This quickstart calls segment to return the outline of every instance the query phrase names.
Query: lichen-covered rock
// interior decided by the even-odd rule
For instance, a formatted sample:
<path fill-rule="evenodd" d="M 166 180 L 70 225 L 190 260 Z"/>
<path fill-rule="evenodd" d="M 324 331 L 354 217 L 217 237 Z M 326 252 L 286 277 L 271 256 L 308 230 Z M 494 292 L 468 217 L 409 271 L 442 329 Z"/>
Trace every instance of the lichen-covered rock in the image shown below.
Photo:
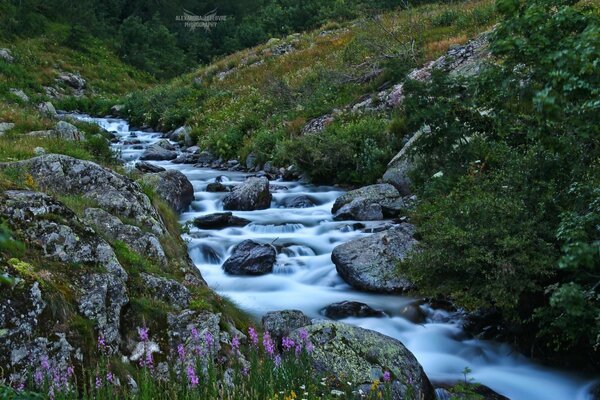
<path fill-rule="evenodd" d="M 381 310 L 377 310 L 364 303 L 353 301 L 342 301 L 344 302 L 335 303 L 328 305 L 323 311 L 325 316 L 334 320 L 352 317 L 381 317 L 385 315 Z"/>
<path fill-rule="evenodd" d="M 426 126 L 414 133 L 410 140 L 406 143 L 400 151 L 388 164 L 388 168 L 383 176 L 383 182 L 393 185 L 398 190 L 401 195 L 406 196 L 412 194 L 411 181 L 409 175 L 410 171 L 413 167 L 414 160 L 412 160 L 410 153 L 419 139 L 424 135 L 430 133 L 430 128 Z"/>
<path fill-rule="evenodd" d="M 289 336 L 294 330 L 312 324 L 311 319 L 299 310 L 284 310 L 280 311 L 272 311 L 265 314 L 261 320 L 263 329 L 269 332 L 274 339 L 278 342 L 285 336 Z"/>
<path fill-rule="evenodd" d="M 109 244 L 99 237 L 92 229 L 88 227 L 70 210 L 60 203 L 44 193 L 11 190 L 0 194 L 0 216 L 4 217 L 12 228 L 19 232 L 21 240 L 39 249 L 42 256 L 55 261 L 70 264 L 84 264 L 102 268 L 122 280 L 126 280 L 127 276 Z"/>
<path fill-rule="evenodd" d="M 260 178 L 253 177 L 248 179 L 243 183 L 233 189 L 231 193 L 227 194 L 223 200 L 223 205 L 225 210 L 232 210 L 249 211 L 269 208 L 272 199 L 272 195 L 269 190 L 269 182 L 267 178 L 262 177 Z"/>
<path fill-rule="evenodd" d="M 193 222 L 194 226 L 195 226 L 201 229 L 219 229 L 227 227 L 234 226 L 242 227 L 248 225 L 251 221 L 244 218 L 233 216 L 232 212 L 226 212 L 222 213 L 215 213 L 195 218 Z"/>
<path fill-rule="evenodd" d="M 166 229 L 148 197 L 142 191 L 139 185 L 127 178 L 113 171 L 92 162 L 76 159 L 68 156 L 51 154 L 13 163 L 0 163 L 0 169 L 8 167 L 19 169 L 30 174 L 38 186 L 43 190 L 66 195 L 78 195 L 93 201 L 101 208 L 120 217 L 131 218 L 157 235 L 166 234 Z"/>
<path fill-rule="evenodd" d="M 135 163 L 135 168 L 144 173 L 156 173 L 166 171 L 166 169 L 148 162 L 142 161 Z"/>
<path fill-rule="evenodd" d="M 221 329 L 220 330 L 221 314 L 216 314 L 206 311 L 199 311 L 185 310 L 177 314 L 169 314 L 167 319 L 168 325 L 169 347 L 175 352 L 179 344 L 184 344 L 187 353 L 191 354 L 196 350 L 196 346 L 201 346 L 206 350 L 210 350 L 211 354 L 216 354 L 220 349 L 220 344 L 219 340 Z M 208 346 L 206 342 L 210 342 Z"/>
<path fill-rule="evenodd" d="M 341 207 L 334 215 L 334 220 L 339 221 L 346 220 L 369 221 L 376 221 L 384 219 L 382 208 L 380 204 L 371 202 L 370 200 L 360 197 L 361 198 L 356 198 L 349 203 Z"/>
<path fill-rule="evenodd" d="M 44 102 L 46 103 L 41 103 L 38 107 L 39 111 L 43 114 L 45 114 L 51 117 L 56 117 L 57 113 L 55 108 L 51 102 Z"/>
<path fill-rule="evenodd" d="M 173 145 L 166 140 L 162 140 L 146 148 L 143 154 L 141 155 L 140 160 L 173 160 L 177 158 L 178 154 Z"/>
<path fill-rule="evenodd" d="M 172 209 L 179 213 L 187 211 L 194 198 L 194 190 L 192 185 L 186 176 L 182 172 L 175 170 L 169 170 L 153 174 L 149 174 L 142 177 L 142 182 L 153 188 L 157 195 L 161 197 Z"/>
<path fill-rule="evenodd" d="M 77 127 L 65 121 L 59 121 L 56 125 L 54 131 L 56 133 L 56 137 L 59 139 L 71 141 L 80 141 L 85 140 L 84 135 L 79 131 Z"/>
<path fill-rule="evenodd" d="M 263 244 L 257 243 L 251 240 L 245 240 L 234 247 L 231 256 L 225 262 L 222 267 L 226 273 L 234 275 L 262 275 L 272 272 L 276 259 L 277 254 L 275 248 L 268 244 Z"/>
<path fill-rule="evenodd" d="M 1 136 L 6 132 L 13 128 L 15 125 L 14 123 L 2 122 L 0 122 L 0 136 Z"/>
<path fill-rule="evenodd" d="M 177 281 L 151 275 L 146 273 L 141 274 L 142 281 L 145 285 L 145 289 L 149 291 L 151 295 L 179 309 L 184 309 L 188 307 L 191 295 L 188 289 Z"/>
<path fill-rule="evenodd" d="M 432 387 L 420 364 L 414 356 L 400 341 L 373 331 L 337 322 L 320 322 L 301 328 L 308 332 L 308 338 L 314 347 L 310 355 L 312 363 L 318 371 L 333 376 L 341 382 L 352 381 L 360 388 L 365 384 L 367 388 L 376 380 L 382 381 L 384 372 L 389 371 L 392 383 L 392 399 L 399 400 L 417 399 L 428 400 L 435 400 L 435 395 Z M 292 336 L 300 341 L 300 333 L 297 329 Z"/>
<path fill-rule="evenodd" d="M 407 224 L 402 224 L 370 236 L 356 239 L 335 247 L 332 253 L 332 259 L 340 276 L 350 285 L 361 290 L 385 293 L 402 292 L 413 287 L 412 283 L 398 272 L 398 263 L 406 257 L 414 248 L 417 243 L 413 236 L 415 231 L 414 226 Z"/>
<path fill-rule="evenodd" d="M 159 239 L 154 234 L 144 231 L 136 226 L 124 224 L 119 218 L 101 209 L 95 208 L 89 208 L 84 211 L 83 219 L 90 225 L 94 226 L 95 230 L 114 240 L 122 241 L 139 254 L 157 261 L 163 267 L 167 266 L 168 262 L 167 258 Z"/>
<path fill-rule="evenodd" d="M 369 210 L 369 205 L 376 204 L 380 206 L 382 213 L 386 216 L 395 216 L 401 213 L 405 206 L 404 202 L 400 194 L 396 188 L 389 184 L 376 184 L 363 187 L 355 190 L 349 191 L 337 198 L 332 208 L 332 213 L 336 214 L 341 208 L 357 199 L 363 199 L 362 203 L 356 203 L 345 211 L 346 214 L 357 216 L 371 216 L 376 214 L 376 210 Z"/>
<path fill-rule="evenodd" d="M 89 274 L 81 278 L 77 286 L 78 294 L 78 310 L 87 318 L 95 321 L 98 330 L 105 340 L 111 351 L 116 352 L 121 341 L 120 329 L 122 309 L 129 301 L 127 294 L 127 288 L 123 280 L 116 276 L 108 273 L 102 274 Z"/>
<path fill-rule="evenodd" d="M 74 73 L 64 72 L 58 76 L 57 80 L 62 82 L 74 89 L 79 90 L 84 89 L 86 84 L 86 80 L 79 75 Z"/>
<path fill-rule="evenodd" d="M 9 63 L 13 63 L 14 62 L 14 58 L 10 50 L 6 48 L 0 48 L 0 60 L 2 60 L 5 62 Z"/>

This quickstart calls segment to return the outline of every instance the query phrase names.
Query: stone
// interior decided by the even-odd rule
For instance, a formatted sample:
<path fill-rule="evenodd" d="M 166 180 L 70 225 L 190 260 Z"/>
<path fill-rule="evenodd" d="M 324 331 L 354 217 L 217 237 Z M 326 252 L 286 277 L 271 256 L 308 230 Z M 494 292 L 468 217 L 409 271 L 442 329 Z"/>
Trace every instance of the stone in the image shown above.
<path fill-rule="evenodd" d="M 140 160 L 173 160 L 177 158 L 178 154 L 174 147 L 166 140 L 162 140 L 146 148 L 145 152 L 140 156 Z"/>
<path fill-rule="evenodd" d="M 179 213 L 187 211 L 194 198 L 194 190 L 192 185 L 186 176 L 182 172 L 175 170 L 167 170 L 167 171 L 151 174 L 144 175 L 141 179 L 143 183 L 148 185 L 154 189 L 157 195 L 161 197 L 172 209 Z"/>
<path fill-rule="evenodd" d="M 272 199 L 272 195 L 269 190 L 269 182 L 265 177 L 259 178 L 253 177 L 248 179 L 243 183 L 234 188 L 231 192 L 227 194 L 223 200 L 223 206 L 225 210 L 234 210 L 247 211 L 265 209 L 269 208 Z"/>
<path fill-rule="evenodd" d="M 381 205 L 377 203 L 373 203 L 367 199 L 363 198 L 355 198 L 349 203 L 341 207 L 334 215 L 334 220 L 337 221 L 349 220 L 364 221 L 378 221 L 384 219 L 383 211 Z"/>
<path fill-rule="evenodd" d="M 221 183 L 222 182 L 212 182 L 207 185 L 206 190 L 208 192 L 229 192 L 229 188 Z"/>
<path fill-rule="evenodd" d="M 14 123 L 2 122 L 0 122 L 0 137 L 8 131 L 12 129 L 15 125 Z"/>
<path fill-rule="evenodd" d="M 38 156 L 46 154 L 46 150 L 42 147 L 35 147 L 34 149 L 34 153 L 37 157 Z"/>
<path fill-rule="evenodd" d="M 409 174 L 414 164 L 410 154 L 411 150 L 415 147 L 418 140 L 423 136 L 430 133 L 430 128 L 426 126 L 414 133 L 408 141 L 392 160 L 388 164 L 387 169 L 383 176 L 383 182 L 393 185 L 399 192 L 403 196 L 409 196 L 412 192 L 412 185 Z"/>
<path fill-rule="evenodd" d="M 311 198 L 305 195 L 295 195 L 297 196 L 287 197 L 283 203 L 285 208 L 308 208 L 316 206 Z"/>
<path fill-rule="evenodd" d="M 115 104 L 117 105 L 113 105 L 110 110 L 112 114 L 117 115 L 117 116 L 121 114 L 121 112 L 125 109 L 125 105 L 123 104 Z"/>
<path fill-rule="evenodd" d="M 165 253 L 160 241 L 154 234 L 144 231 L 136 226 L 124 224 L 119 218 L 101 209 L 95 208 L 87 208 L 84 212 L 83 219 L 91 226 L 106 237 L 123 242 L 136 252 L 155 261 L 160 265 L 165 267 L 169 264 Z"/>
<path fill-rule="evenodd" d="M 245 164 L 247 169 L 250 170 L 254 169 L 256 165 L 256 157 L 254 153 L 250 153 L 246 158 L 246 160 Z"/>
<path fill-rule="evenodd" d="M 358 385 L 356 389 L 368 390 L 374 380 L 382 381 L 384 372 L 389 371 L 391 378 L 391 399 L 398 400 L 412 399 L 433 400 L 435 396 L 433 388 L 419 363 L 412 353 L 399 341 L 377 332 L 338 322 L 318 322 L 293 331 L 292 338 L 301 342 L 301 330 L 308 334 L 308 338 L 313 348 L 309 356 L 314 367 L 320 372 L 333 378 L 338 377 L 338 384 L 346 384 L 342 377 L 350 377 Z"/>
<path fill-rule="evenodd" d="M 197 164 L 199 159 L 199 154 L 182 153 L 177 156 L 177 158 L 172 161 L 175 164 Z"/>
<path fill-rule="evenodd" d="M 80 141 L 85 140 L 84 134 L 80 132 L 77 127 L 65 121 L 60 121 L 55 125 L 54 131 L 57 137 L 62 140 L 73 141 Z"/>
<path fill-rule="evenodd" d="M 189 305 L 191 294 L 187 288 L 175 280 L 155 276 L 145 273 L 141 273 L 141 278 L 145 288 L 152 296 L 169 304 L 181 310 L 187 308 Z"/>
<path fill-rule="evenodd" d="M 191 131 L 192 131 L 191 127 L 187 126 L 182 126 L 174 131 L 171 137 L 172 140 L 177 141 L 183 142 L 186 146 L 193 146 L 195 143 L 191 135 Z"/>
<path fill-rule="evenodd" d="M 331 304 L 326 307 L 323 312 L 326 317 L 336 320 L 351 317 L 382 317 L 386 315 L 382 312 L 384 311 L 374 309 L 368 305 L 364 303 L 353 301 L 345 301 L 337 303 Z"/>
<path fill-rule="evenodd" d="M 248 225 L 251 221 L 244 218 L 233 216 L 232 212 L 226 212 L 222 213 L 216 213 L 203 216 L 195 218 L 193 222 L 194 226 L 201 229 L 220 229 L 233 226 L 238 227 L 242 227 Z"/>
<path fill-rule="evenodd" d="M 210 164 L 217 160 L 217 157 L 209 151 L 206 150 L 199 153 L 198 163 L 206 165 L 206 164 Z"/>
<path fill-rule="evenodd" d="M 135 164 L 135 168 L 144 173 L 154 173 L 163 172 L 167 170 L 164 168 L 148 162 L 142 161 L 140 161 Z"/>
<path fill-rule="evenodd" d="M 123 176 L 111 170 L 89 161 L 80 160 L 64 155 L 49 154 L 21 161 L 8 163 L 0 163 L 0 170 L 6 168 L 16 168 L 28 172 L 38 187 L 59 194 L 81 196 L 96 203 L 98 207 L 114 215 L 124 218 L 131 218 L 141 226 L 150 229 L 154 234 L 159 235 L 166 233 L 166 229 L 150 200 L 142 191 L 138 184 Z"/>
<path fill-rule="evenodd" d="M 57 113 L 55 108 L 51 102 L 44 102 L 46 103 L 41 103 L 38 107 L 39 111 L 43 114 L 45 114 L 51 117 L 56 117 Z"/>
<path fill-rule="evenodd" d="M 57 79 L 62 82 L 74 89 L 80 90 L 84 89 L 86 84 L 86 80 L 82 78 L 79 74 L 75 74 L 67 72 L 64 72 L 59 75 Z"/>
<path fill-rule="evenodd" d="M 2 60 L 5 62 L 9 63 L 13 63 L 14 62 L 14 58 L 10 50 L 6 48 L 0 48 L 0 60 Z"/>
<path fill-rule="evenodd" d="M 281 311 L 272 311 L 267 313 L 262 317 L 261 321 L 263 329 L 269 332 L 272 338 L 278 343 L 280 342 L 283 337 L 290 336 L 291 333 L 297 329 L 310 325 L 312 323 L 310 318 L 301 311 L 297 310 L 283 310 Z"/>
<path fill-rule="evenodd" d="M 25 93 L 24 91 L 19 89 L 14 88 L 10 88 L 10 93 L 17 97 L 24 102 L 27 103 L 29 102 L 29 98 Z"/>
<path fill-rule="evenodd" d="M 171 313 L 167 316 L 168 334 L 168 340 L 172 353 L 176 354 L 178 345 L 184 343 L 186 354 L 191 354 L 195 352 L 197 346 L 201 346 L 204 350 L 209 350 L 211 354 L 216 355 L 220 349 L 220 343 L 219 339 L 221 331 L 220 325 L 221 321 L 221 314 L 217 314 L 206 311 L 200 311 L 184 310 L 177 314 Z M 213 338 L 209 349 L 207 349 L 206 341 L 206 337 Z"/>
<path fill-rule="evenodd" d="M 222 267 L 226 273 L 233 275 L 263 275 L 272 272 L 276 259 L 277 254 L 275 248 L 268 244 L 263 244 L 257 243 L 251 240 L 245 240 L 234 247 L 231 255 L 225 262 Z"/>
<path fill-rule="evenodd" d="M 417 243 L 413 236 L 415 231 L 414 225 L 402 224 L 379 233 L 347 242 L 334 248 L 331 258 L 335 265 L 337 271 L 344 281 L 356 288 L 362 290 L 381 293 L 399 293 L 413 288 L 413 284 L 398 271 L 398 263 L 405 259 L 415 247 Z"/>
<path fill-rule="evenodd" d="M 332 208 L 332 212 L 334 215 L 344 206 L 359 198 L 366 200 L 362 205 L 356 204 L 357 210 L 361 208 L 364 209 L 364 205 L 375 204 L 380 205 L 383 215 L 391 217 L 399 215 L 405 207 L 404 201 L 396 188 L 389 184 L 386 183 L 382 184 L 376 184 L 363 187 L 355 190 L 349 191 L 337 198 Z M 372 211 L 367 215 L 372 215 Z"/>

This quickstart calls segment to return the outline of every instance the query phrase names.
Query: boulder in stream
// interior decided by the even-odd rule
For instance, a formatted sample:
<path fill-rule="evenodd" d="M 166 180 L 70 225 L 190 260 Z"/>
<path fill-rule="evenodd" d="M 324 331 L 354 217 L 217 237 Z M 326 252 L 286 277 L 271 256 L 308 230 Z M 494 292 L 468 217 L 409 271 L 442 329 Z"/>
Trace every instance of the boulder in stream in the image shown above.
<path fill-rule="evenodd" d="M 415 229 L 413 225 L 407 224 L 402 224 L 369 236 L 353 240 L 338 246 L 332 251 L 332 260 L 336 266 L 336 270 L 345 281 L 352 286 L 361 290 L 384 293 L 402 292 L 409 289 L 413 286 L 398 270 L 398 263 L 404 259 L 414 248 L 417 243 L 413 236 Z"/>
<path fill-rule="evenodd" d="M 141 155 L 140 160 L 173 160 L 177 158 L 178 154 L 173 145 L 166 140 L 162 140 L 146 148 L 143 154 Z"/>
<path fill-rule="evenodd" d="M 397 400 L 411 399 L 430 400 L 435 399 L 434 390 L 417 359 L 400 341 L 384 335 L 377 332 L 338 322 L 318 322 L 294 331 L 291 337 L 297 341 L 302 341 L 301 337 L 308 333 L 308 340 L 312 344 L 313 348 L 309 355 L 314 366 L 318 371 L 338 380 L 338 384 L 343 384 L 347 381 L 353 381 L 358 386 L 354 389 L 359 389 L 368 394 L 372 387 L 372 383 L 376 380 L 382 381 L 385 372 L 390 373 L 391 385 L 391 398 Z"/>
<path fill-rule="evenodd" d="M 326 317 L 336 320 L 351 317 L 382 317 L 386 315 L 382 312 L 384 311 L 374 309 L 368 305 L 364 303 L 353 301 L 342 301 L 344 302 L 335 303 L 328 305 L 323 312 Z"/>
<path fill-rule="evenodd" d="M 194 198 L 194 190 L 192 185 L 186 176 L 182 172 L 175 170 L 169 170 L 153 174 L 148 174 L 142 177 L 141 181 L 153 188 L 158 195 L 174 210 L 179 213 L 184 212 L 188 209 Z"/>
<path fill-rule="evenodd" d="M 336 216 L 337 220 L 344 220 L 348 219 L 357 220 L 372 220 L 382 214 L 382 217 L 394 217 L 400 215 L 405 207 L 405 203 L 398 190 L 393 186 L 389 184 L 377 184 L 367 186 L 347 192 L 337 198 L 332 208 L 332 213 Z"/>
<path fill-rule="evenodd" d="M 265 209 L 269 208 L 272 199 L 272 195 L 269 190 L 269 182 L 265 177 L 259 178 L 253 177 L 248 179 L 243 183 L 233 189 L 223 200 L 223 205 L 225 210 L 234 210 L 247 211 Z"/>
<path fill-rule="evenodd" d="M 223 264 L 223 268 L 226 273 L 234 275 L 263 275 L 272 272 L 276 259 L 276 251 L 274 247 L 268 244 L 263 244 L 257 243 L 251 240 L 245 240 L 234 247 L 232 254 Z"/>
<path fill-rule="evenodd" d="M 231 212 L 226 212 L 222 213 L 216 213 L 194 218 L 193 225 L 201 229 L 219 229 L 227 227 L 235 226 L 240 227 L 248 225 L 251 221 L 244 218 L 234 216 Z"/>

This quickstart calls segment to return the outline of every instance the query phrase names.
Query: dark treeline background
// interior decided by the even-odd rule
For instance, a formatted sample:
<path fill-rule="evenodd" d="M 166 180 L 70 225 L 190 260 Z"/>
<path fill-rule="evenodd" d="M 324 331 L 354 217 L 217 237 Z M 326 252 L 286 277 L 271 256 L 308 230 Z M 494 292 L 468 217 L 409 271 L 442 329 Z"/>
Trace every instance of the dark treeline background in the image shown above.
<path fill-rule="evenodd" d="M 255 45 L 268 39 L 312 28 L 329 21 L 336 21 L 354 18 L 364 13 L 399 7 L 404 3 L 398 0 L 241 0 L 73 0 L 1 0 L 0 5 L 0 37 L 5 39 L 43 35 L 57 28 L 57 22 L 71 31 L 65 41 L 68 46 L 85 48 L 93 37 L 111 45 L 123 60 L 160 78 L 172 77 L 199 63 L 206 63 L 215 57 Z M 204 15 L 216 9 L 218 14 L 227 18 L 209 31 L 200 28 L 193 31 L 177 20 L 177 16 L 183 15 L 185 9 L 197 15 Z"/>

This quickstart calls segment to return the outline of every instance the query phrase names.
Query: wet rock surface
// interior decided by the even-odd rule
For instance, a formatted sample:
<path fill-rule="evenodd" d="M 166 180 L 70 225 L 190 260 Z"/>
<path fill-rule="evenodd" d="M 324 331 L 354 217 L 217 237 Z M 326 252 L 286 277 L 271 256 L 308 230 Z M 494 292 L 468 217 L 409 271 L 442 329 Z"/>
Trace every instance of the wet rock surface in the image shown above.
<path fill-rule="evenodd" d="M 219 229 L 227 227 L 234 226 L 242 227 L 248 225 L 251 221 L 243 218 L 234 216 L 231 212 L 226 212 L 222 213 L 216 213 L 203 216 L 194 219 L 193 223 L 197 228 L 204 229 Z"/>
<path fill-rule="evenodd" d="M 234 247 L 232 254 L 225 262 L 222 267 L 226 273 L 234 275 L 262 275 L 272 272 L 276 259 L 276 251 L 274 247 L 270 245 L 257 243 L 251 240 L 245 240 Z"/>
<path fill-rule="evenodd" d="M 158 173 L 144 175 L 141 180 L 145 184 L 153 188 L 157 195 L 161 197 L 172 209 L 179 213 L 187 211 L 194 198 L 194 190 L 192 185 L 186 176 L 178 170 L 168 170 Z"/>
<path fill-rule="evenodd" d="M 272 195 L 269 190 L 269 181 L 263 177 L 259 178 L 253 177 L 248 179 L 243 183 L 233 189 L 231 193 L 227 194 L 223 200 L 223 206 L 225 210 L 233 210 L 248 211 L 269 208 L 272 199 Z"/>
<path fill-rule="evenodd" d="M 352 317 L 382 317 L 386 315 L 382 312 L 384 311 L 374 309 L 368 305 L 364 303 L 353 301 L 342 301 L 344 302 L 335 303 L 327 306 L 323 311 L 324 315 L 328 318 L 336 320 Z"/>

